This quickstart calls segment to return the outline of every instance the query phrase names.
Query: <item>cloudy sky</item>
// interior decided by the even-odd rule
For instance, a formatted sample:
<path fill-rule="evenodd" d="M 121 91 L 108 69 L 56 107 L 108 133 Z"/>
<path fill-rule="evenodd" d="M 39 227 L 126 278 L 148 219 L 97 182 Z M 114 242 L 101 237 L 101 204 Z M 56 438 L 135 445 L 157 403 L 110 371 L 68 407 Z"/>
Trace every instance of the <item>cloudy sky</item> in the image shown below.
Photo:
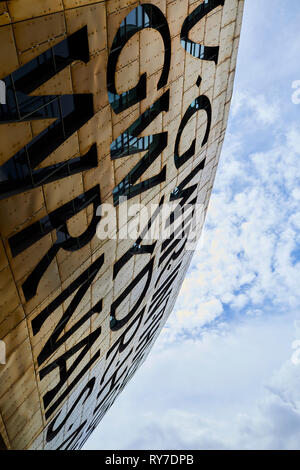
<path fill-rule="evenodd" d="M 195 255 L 173 312 L 148 358 L 85 445 L 85 449 L 300 449 L 300 294 L 299 275 L 300 253 L 300 103 L 300 39 L 300 0 L 246 0 L 235 87 L 228 129 L 199 251 Z"/>

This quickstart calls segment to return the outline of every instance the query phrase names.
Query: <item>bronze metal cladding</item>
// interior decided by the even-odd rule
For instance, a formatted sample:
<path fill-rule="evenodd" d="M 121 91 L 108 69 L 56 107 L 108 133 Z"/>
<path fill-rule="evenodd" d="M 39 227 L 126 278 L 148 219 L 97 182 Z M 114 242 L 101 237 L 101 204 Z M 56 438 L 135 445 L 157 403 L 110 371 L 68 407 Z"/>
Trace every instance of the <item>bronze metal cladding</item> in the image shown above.
<path fill-rule="evenodd" d="M 0 1 L 0 222 L 1 226 L 0 255 L 0 344 L 5 357 L 0 362 L 0 445 L 13 449 L 79 449 L 144 360 L 171 312 L 193 254 L 186 246 L 196 204 L 203 209 L 195 231 L 199 237 L 211 193 L 225 132 L 232 93 L 244 0 L 34 0 Z M 171 203 L 181 208 L 189 205 L 191 211 L 183 223 L 186 230 L 183 237 L 175 237 L 175 216 L 163 219 L 163 207 Z M 97 236 L 107 221 L 102 210 L 105 205 L 114 208 L 116 224 L 108 225 L 106 239 Z M 137 227 L 136 237 L 123 236 L 129 212 Z M 156 224 L 160 229 L 169 224 L 171 232 L 167 238 L 156 238 L 150 230 Z M 139 207 L 156 207 L 143 224 Z"/>

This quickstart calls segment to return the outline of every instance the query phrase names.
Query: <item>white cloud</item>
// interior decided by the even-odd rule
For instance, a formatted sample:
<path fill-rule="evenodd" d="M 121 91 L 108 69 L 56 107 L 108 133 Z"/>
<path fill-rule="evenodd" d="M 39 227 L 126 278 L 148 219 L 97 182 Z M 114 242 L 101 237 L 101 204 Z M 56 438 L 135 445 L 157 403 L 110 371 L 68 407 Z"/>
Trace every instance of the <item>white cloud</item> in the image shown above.
<path fill-rule="evenodd" d="M 291 362 L 293 341 L 300 335 L 292 321 L 297 317 L 300 306 L 297 266 L 292 263 L 291 254 L 295 247 L 299 225 L 298 201 L 294 191 L 298 172 L 298 158 L 294 143 L 298 138 L 294 132 L 292 144 L 287 131 L 279 144 L 275 138 L 264 152 L 247 153 L 244 141 L 248 118 L 239 119 L 240 128 L 235 130 L 234 139 L 228 134 L 205 227 L 205 235 L 200 251 L 196 252 L 189 272 L 184 282 L 175 308 L 150 356 L 99 427 L 85 448 L 208 449 L 248 449 L 299 448 L 300 436 L 300 395 L 298 391 L 300 365 L 296 366 Z"/>
<path fill-rule="evenodd" d="M 198 308 L 194 311 L 186 309 L 178 310 L 177 312 L 176 319 L 178 322 L 179 329 L 181 326 L 185 327 L 187 322 L 191 329 L 193 325 L 199 327 L 211 322 L 217 318 L 223 311 L 222 303 L 217 298 L 212 298 L 212 299 L 199 303 Z M 201 300 L 197 298 L 198 302 Z"/>
<path fill-rule="evenodd" d="M 280 142 L 275 139 L 270 141 L 269 146 L 264 152 L 248 154 L 244 144 L 248 118 L 239 118 L 239 128 L 234 126 L 235 135 L 232 140 L 232 129 L 228 134 L 215 184 L 215 189 L 212 195 L 204 231 L 204 239 L 194 257 L 191 268 L 184 282 L 174 312 L 169 321 L 170 341 L 173 341 L 175 332 L 180 333 L 181 329 L 194 327 L 198 329 L 205 324 L 222 317 L 225 305 L 234 312 L 242 312 L 247 307 L 248 315 L 252 311 L 265 310 L 276 307 L 276 311 L 284 313 L 290 308 L 300 308 L 300 298 L 298 286 L 298 267 L 292 259 L 292 254 L 297 245 L 299 237 L 299 212 L 296 186 L 300 175 L 297 150 L 295 143 L 300 137 L 300 129 L 293 128 L 293 143 L 290 138 L 291 130 L 283 130 Z"/>
<path fill-rule="evenodd" d="M 243 92 L 237 92 L 234 100 L 232 104 L 232 113 L 234 117 L 243 113 L 251 112 L 255 114 L 257 120 L 261 123 L 265 125 L 270 125 L 275 123 L 279 119 L 280 115 L 280 107 L 278 102 L 272 102 L 267 100 L 266 96 L 260 94 L 253 96 L 249 93 Z"/>
<path fill-rule="evenodd" d="M 287 448 L 295 446 L 300 431 L 287 433 L 291 416 L 295 427 L 299 421 L 300 394 L 298 385 L 300 376 L 300 365 L 294 366 L 290 360 L 293 351 L 291 347 L 292 341 L 298 334 L 290 316 L 286 318 L 274 315 L 273 317 L 247 318 L 235 326 L 222 325 L 219 329 L 205 331 L 199 339 L 188 339 L 175 343 L 165 342 L 162 334 L 144 365 L 118 399 L 118 404 L 110 410 L 99 428 L 91 438 L 86 448 L 150 449 L 273 448 Z M 283 359 L 286 365 L 281 366 Z"/>

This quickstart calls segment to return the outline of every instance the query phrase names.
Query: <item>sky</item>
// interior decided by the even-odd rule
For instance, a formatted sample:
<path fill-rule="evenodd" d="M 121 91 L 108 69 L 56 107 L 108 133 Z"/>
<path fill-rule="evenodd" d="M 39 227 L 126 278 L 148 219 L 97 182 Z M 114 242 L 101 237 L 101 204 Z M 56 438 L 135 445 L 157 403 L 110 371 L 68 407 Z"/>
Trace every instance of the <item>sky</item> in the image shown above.
<path fill-rule="evenodd" d="M 246 0 L 234 90 L 227 132 L 202 236 L 173 311 L 146 361 L 137 372 L 85 445 L 84 449 L 300 449 L 300 299 L 299 278 L 300 256 L 300 164 L 300 68 L 299 64 L 300 44 L 300 0 Z"/>

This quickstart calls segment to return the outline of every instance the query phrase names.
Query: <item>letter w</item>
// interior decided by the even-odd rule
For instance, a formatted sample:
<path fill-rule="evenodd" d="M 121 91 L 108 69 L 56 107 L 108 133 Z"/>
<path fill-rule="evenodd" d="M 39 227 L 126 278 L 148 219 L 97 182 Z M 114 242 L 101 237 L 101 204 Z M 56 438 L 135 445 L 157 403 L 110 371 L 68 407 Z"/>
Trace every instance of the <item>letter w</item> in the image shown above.
<path fill-rule="evenodd" d="M 95 143 L 84 156 L 75 156 L 71 159 L 42 168 L 35 169 L 68 138 L 85 124 L 93 115 L 93 94 L 55 95 L 41 96 L 33 93 L 39 87 L 76 60 L 88 62 L 89 56 L 87 27 L 85 26 L 3 79 L 6 90 L 5 104 L 0 104 L 0 124 L 48 119 L 53 119 L 51 125 L 34 138 L 0 167 L 0 199 L 6 198 L 25 191 L 97 166 L 97 151 Z"/>

